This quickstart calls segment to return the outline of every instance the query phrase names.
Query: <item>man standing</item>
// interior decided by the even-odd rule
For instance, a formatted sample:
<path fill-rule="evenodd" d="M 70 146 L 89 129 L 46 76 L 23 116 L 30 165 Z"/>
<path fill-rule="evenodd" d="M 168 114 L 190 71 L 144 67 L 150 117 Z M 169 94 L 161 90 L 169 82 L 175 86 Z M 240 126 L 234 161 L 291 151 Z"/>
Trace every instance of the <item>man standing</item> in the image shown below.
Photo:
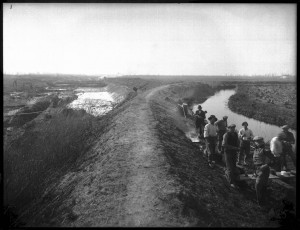
<path fill-rule="evenodd" d="M 291 128 L 287 125 L 285 125 L 281 127 L 283 131 L 281 132 L 284 133 L 286 136 L 287 137 L 283 140 L 289 142 L 291 144 L 295 144 L 295 139 L 293 133 L 289 131 L 289 128 Z"/>
<path fill-rule="evenodd" d="M 265 148 L 265 144 L 263 138 L 256 135 L 253 139 L 255 145 L 255 149 L 253 155 L 253 161 L 255 168 L 255 174 L 257 175 L 255 187 L 257 196 L 257 200 L 260 206 L 265 200 L 265 198 L 268 180 L 270 173 L 270 169 L 269 165 L 265 163 L 266 161 L 266 157 L 267 157 L 272 161 L 270 162 L 274 161 L 274 157 L 271 153 L 271 152 L 266 150 Z"/>
<path fill-rule="evenodd" d="M 239 172 L 236 166 L 236 162 L 237 152 L 239 149 L 239 141 L 237 132 L 235 132 L 235 130 L 236 124 L 232 124 L 228 126 L 229 130 L 228 132 L 224 134 L 222 145 L 224 149 L 226 166 L 226 170 L 225 174 L 228 181 L 231 187 L 235 188 L 237 179 L 239 176 Z"/>
<path fill-rule="evenodd" d="M 283 138 L 283 150 L 284 154 L 286 154 L 290 156 L 293 162 L 294 166 L 296 166 L 296 156 L 295 156 L 293 151 L 292 144 L 295 144 L 295 140 L 294 136 L 292 132 L 288 131 L 289 130 L 289 126 L 287 125 L 285 125 L 281 127 L 283 131 L 279 133 L 281 134 L 285 134 L 285 138 Z"/>
<path fill-rule="evenodd" d="M 214 124 L 217 119 L 214 115 L 211 115 L 208 119 L 210 123 L 204 126 L 204 137 L 206 141 L 206 149 L 208 153 L 208 162 L 210 167 L 214 167 L 213 166 L 215 163 L 215 161 L 213 161 L 213 158 L 215 154 L 216 145 L 217 135 L 217 129 L 215 125 Z"/>
<path fill-rule="evenodd" d="M 286 157 L 283 151 L 283 147 L 282 143 L 286 136 L 285 134 L 281 132 L 277 136 L 272 138 L 270 142 L 270 149 L 275 159 L 275 163 L 276 163 L 274 166 L 275 171 L 285 171 L 286 169 Z"/>
<path fill-rule="evenodd" d="M 221 147 L 222 147 L 222 145 L 223 137 L 227 130 L 227 122 L 228 116 L 224 116 L 222 120 L 218 120 L 215 124 L 217 127 L 218 143 L 218 148 L 219 152 L 223 151 Z"/>
<path fill-rule="evenodd" d="M 248 129 L 248 124 L 247 122 L 243 122 L 242 124 L 243 128 L 239 130 L 239 137 L 241 141 L 240 148 L 240 152 L 238 156 L 238 164 L 248 165 L 246 161 L 246 160 L 250 153 L 250 142 L 253 137 L 253 133 L 252 130 Z M 243 160 L 243 164 L 242 161 L 242 155 L 244 159 Z"/>
<path fill-rule="evenodd" d="M 199 138 L 203 137 L 204 128 L 206 115 L 205 115 L 206 113 L 207 112 L 202 110 L 202 106 L 200 105 L 198 105 L 198 109 L 195 113 L 196 121 L 195 119 L 196 133 L 198 133 L 199 137 Z"/>

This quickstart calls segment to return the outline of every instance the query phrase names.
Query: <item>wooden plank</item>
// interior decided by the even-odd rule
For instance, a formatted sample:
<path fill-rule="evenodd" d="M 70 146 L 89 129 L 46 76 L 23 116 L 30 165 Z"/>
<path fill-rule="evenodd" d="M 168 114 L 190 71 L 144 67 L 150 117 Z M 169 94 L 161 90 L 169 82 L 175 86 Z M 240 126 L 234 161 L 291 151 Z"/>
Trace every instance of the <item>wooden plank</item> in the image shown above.
<path fill-rule="evenodd" d="M 276 172 L 276 175 L 280 178 L 294 178 L 295 176 L 295 175 L 291 173 L 288 175 L 281 175 L 281 172 Z"/>
<path fill-rule="evenodd" d="M 246 178 L 244 174 L 241 174 L 240 177 L 241 180 L 254 180 L 258 177 L 254 177 L 253 174 L 248 174 L 248 178 L 247 176 Z M 269 179 L 281 179 L 279 177 L 271 174 L 269 175 Z"/>

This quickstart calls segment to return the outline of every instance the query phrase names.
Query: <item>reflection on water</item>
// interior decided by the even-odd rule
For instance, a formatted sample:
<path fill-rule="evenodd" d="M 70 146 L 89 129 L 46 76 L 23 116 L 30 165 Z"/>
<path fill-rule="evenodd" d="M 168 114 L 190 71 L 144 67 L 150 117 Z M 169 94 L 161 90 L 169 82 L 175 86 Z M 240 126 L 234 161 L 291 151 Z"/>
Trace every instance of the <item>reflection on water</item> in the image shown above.
<path fill-rule="evenodd" d="M 83 109 L 89 113 L 95 116 L 99 116 L 103 115 L 109 111 L 113 109 L 113 106 L 115 102 L 114 95 L 112 93 L 106 92 L 104 88 L 79 88 L 74 91 L 78 91 L 80 93 L 77 93 L 78 98 L 68 105 L 69 108 L 78 109 Z"/>
<path fill-rule="evenodd" d="M 78 99 L 83 100 L 87 100 L 85 99 L 92 100 L 98 100 L 111 101 L 113 102 L 114 100 L 111 94 L 107 92 L 85 92 L 87 93 L 82 93 L 78 95 Z"/>
<path fill-rule="evenodd" d="M 221 118 L 226 115 L 228 116 L 228 124 L 232 123 L 236 124 L 236 129 L 238 130 L 242 128 L 242 124 L 245 120 L 249 124 L 248 126 L 253 132 L 254 136 L 262 136 L 265 141 L 269 141 L 278 134 L 282 130 L 280 127 L 255 120 L 255 119 L 245 117 L 245 116 L 232 112 L 228 107 L 228 100 L 231 95 L 235 94 L 235 90 L 221 90 L 214 95 L 207 99 L 202 105 L 202 109 L 207 111 L 206 118 L 213 114 L 219 119 L 223 119 Z M 193 106 L 193 111 L 197 111 L 197 105 Z M 293 133 L 296 139 L 296 131 L 291 130 Z"/>

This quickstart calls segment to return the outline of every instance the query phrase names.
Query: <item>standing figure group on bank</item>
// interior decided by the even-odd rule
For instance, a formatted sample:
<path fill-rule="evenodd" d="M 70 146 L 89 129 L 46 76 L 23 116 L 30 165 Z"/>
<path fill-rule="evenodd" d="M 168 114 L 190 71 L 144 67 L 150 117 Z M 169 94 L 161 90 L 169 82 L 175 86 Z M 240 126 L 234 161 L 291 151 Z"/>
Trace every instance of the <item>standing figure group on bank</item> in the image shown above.
<path fill-rule="evenodd" d="M 219 154 L 224 154 L 226 166 L 226 177 L 231 187 L 235 188 L 240 174 L 237 166 L 242 165 L 247 166 L 249 161 L 251 147 L 253 150 L 253 155 L 252 159 L 255 170 L 256 177 L 256 186 L 257 198 L 260 203 L 263 200 L 270 172 L 275 175 L 277 171 L 288 171 L 286 159 L 288 154 L 296 167 L 296 158 L 292 149 L 292 144 L 295 144 L 294 134 L 289 131 L 289 126 L 287 125 L 282 126 L 282 131 L 277 136 L 272 138 L 270 142 L 270 149 L 266 149 L 266 144 L 262 136 L 254 136 L 252 130 L 248 128 L 248 124 L 246 121 L 241 124 L 242 128 L 237 132 L 235 123 L 228 125 L 227 122 L 228 116 L 223 116 L 222 120 L 218 120 L 215 115 L 211 115 L 207 118 L 210 122 L 206 123 L 206 111 L 202 111 L 202 105 L 198 105 L 198 110 L 194 113 L 196 130 L 199 139 L 205 139 L 206 147 L 205 154 L 207 158 L 209 166 L 213 168 L 215 163 L 215 159 Z M 268 163 L 266 158 L 269 158 Z"/>

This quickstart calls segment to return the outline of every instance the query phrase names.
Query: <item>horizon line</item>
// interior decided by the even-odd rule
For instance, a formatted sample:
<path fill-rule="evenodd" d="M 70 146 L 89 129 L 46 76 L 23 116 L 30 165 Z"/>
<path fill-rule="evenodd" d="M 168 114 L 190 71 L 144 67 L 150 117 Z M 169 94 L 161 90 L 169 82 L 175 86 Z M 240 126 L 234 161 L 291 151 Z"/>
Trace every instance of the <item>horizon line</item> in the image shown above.
<path fill-rule="evenodd" d="M 231 76 L 247 77 L 260 76 L 267 77 L 286 76 L 296 76 L 296 75 L 284 73 L 282 74 L 273 73 L 267 74 L 118 74 L 120 73 L 114 74 L 87 74 L 79 73 L 81 74 L 73 73 L 3 73 L 3 75 L 12 75 L 16 76 L 21 75 L 57 75 L 55 76 L 64 75 L 87 76 L 97 76 L 101 77 L 110 76 L 222 76 L 226 77 L 226 76 L 230 77 Z"/>

